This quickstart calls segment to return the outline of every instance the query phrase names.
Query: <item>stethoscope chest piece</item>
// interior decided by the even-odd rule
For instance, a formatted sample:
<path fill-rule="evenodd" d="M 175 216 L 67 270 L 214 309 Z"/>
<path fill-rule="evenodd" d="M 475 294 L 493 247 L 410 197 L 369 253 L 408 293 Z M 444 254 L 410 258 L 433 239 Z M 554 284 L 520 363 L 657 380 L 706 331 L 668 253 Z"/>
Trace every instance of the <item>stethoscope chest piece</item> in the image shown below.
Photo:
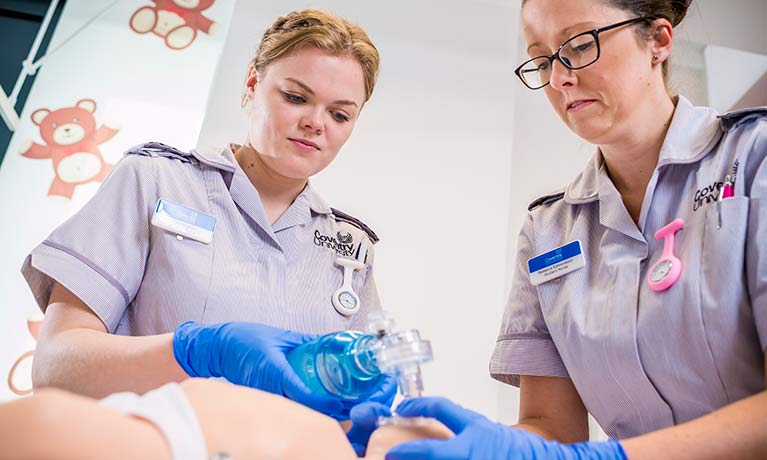
<path fill-rule="evenodd" d="M 664 249 L 661 259 L 652 266 L 648 274 L 647 281 L 650 288 L 657 292 L 665 290 L 671 287 L 680 277 L 682 270 L 682 263 L 674 254 L 674 239 L 675 233 L 684 227 L 684 221 L 681 219 L 677 219 L 655 232 L 655 238 L 659 240 L 664 238 Z"/>
<path fill-rule="evenodd" d="M 359 297 L 352 287 L 353 271 L 364 268 L 366 264 L 353 259 L 338 257 L 335 261 L 336 264 L 343 268 L 343 281 L 342 286 L 333 293 L 332 298 L 332 303 L 337 312 L 344 316 L 351 316 L 359 310 L 361 302 Z"/>

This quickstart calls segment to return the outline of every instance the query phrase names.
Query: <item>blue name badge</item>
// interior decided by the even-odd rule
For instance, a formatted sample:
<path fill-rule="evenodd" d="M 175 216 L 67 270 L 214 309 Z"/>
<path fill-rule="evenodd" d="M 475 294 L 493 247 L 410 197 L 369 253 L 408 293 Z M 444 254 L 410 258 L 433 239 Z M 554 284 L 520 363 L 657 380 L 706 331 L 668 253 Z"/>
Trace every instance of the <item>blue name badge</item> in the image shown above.
<path fill-rule="evenodd" d="M 206 244 L 212 241 L 214 228 L 216 223 L 216 218 L 212 216 L 198 211 L 163 199 L 159 199 L 150 224 L 181 236 L 196 240 Z"/>
<path fill-rule="evenodd" d="M 532 258 L 528 260 L 528 268 L 532 285 L 537 286 L 552 279 L 559 277 L 579 269 L 585 266 L 585 259 L 583 255 L 580 241 L 577 240 Z"/>

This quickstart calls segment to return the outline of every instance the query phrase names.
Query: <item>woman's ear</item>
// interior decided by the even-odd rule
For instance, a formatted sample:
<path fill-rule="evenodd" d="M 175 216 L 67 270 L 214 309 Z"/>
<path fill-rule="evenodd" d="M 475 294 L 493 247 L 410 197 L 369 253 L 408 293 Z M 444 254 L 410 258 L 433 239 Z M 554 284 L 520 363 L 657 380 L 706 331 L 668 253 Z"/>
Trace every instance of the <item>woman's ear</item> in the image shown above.
<path fill-rule="evenodd" d="M 242 97 L 241 105 L 244 109 L 252 98 L 254 94 L 256 85 L 258 84 L 259 76 L 254 63 L 251 63 L 248 68 L 243 92 Z"/>
<path fill-rule="evenodd" d="M 651 46 L 652 60 L 653 64 L 658 64 L 663 62 L 668 59 L 672 51 L 673 39 L 673 27 L 668 20 L 662 18 L 655 20 L 653 26 Z"/>

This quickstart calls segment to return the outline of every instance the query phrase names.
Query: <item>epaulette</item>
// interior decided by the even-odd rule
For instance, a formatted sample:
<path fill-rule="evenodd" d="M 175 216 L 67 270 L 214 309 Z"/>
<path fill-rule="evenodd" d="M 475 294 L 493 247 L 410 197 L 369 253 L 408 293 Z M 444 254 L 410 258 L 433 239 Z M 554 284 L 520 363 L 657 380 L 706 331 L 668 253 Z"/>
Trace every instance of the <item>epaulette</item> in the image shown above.
<path fill-rule="evenodd" d="M 742 124 L 763 117 L 767 117 L 767 106 L 762 107 L 749 108 L 733 111 L 720 115 L 719 114 L 721 130 L 726 132 L 733 128 Z"/>
<path fill-rule="evenodd" d="M 346 222 L 364 231 L 373 244 L 377 243 L 379 240 L 379 238 L 373 230 L 361 221 L 358 219 L 334 208 L 331 208 L 332 216 L 338 221 Z"/>
<path fill-rule="evenodd" d="M 131 154 L 153 157 L 160 157 L 178 160 L 184 163 L 191 163 L 195 164 L 199 162 L 191 153 L 185 152 L 158 142 L 149 142 L 130 148 L 126 153 L 126 155 Z"/>
<path fill-rule="evenodd" d="M 558 201 L 564 197 L 564 191 L 559 193 L 547 195 L 540 197 L 531 203 L 528 207 L 528 211 L 532 211 L 538 207 L 543 205 L 547 205 L 554 202 Z"/>

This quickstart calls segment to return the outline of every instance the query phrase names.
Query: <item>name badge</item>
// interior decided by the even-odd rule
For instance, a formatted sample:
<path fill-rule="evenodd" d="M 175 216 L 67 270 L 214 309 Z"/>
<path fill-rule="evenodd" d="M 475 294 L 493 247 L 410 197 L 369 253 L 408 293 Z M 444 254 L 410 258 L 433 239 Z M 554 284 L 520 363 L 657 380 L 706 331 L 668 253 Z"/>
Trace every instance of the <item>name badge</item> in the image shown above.
<path fill-rule="evenodd" d="M 185 237 L 207 244 L 212 241 L 214 228 L 216 223 L 216 218 L 212 216 L 198 211 L 163 199 L 159 199 L 150 224 L 176 234 Z"/>
<path fill-rule="evenodd" d="M 532 258 L 528 260 L 528 267 L 531 283 L 536 286 L 579 269 L 585 266 L 585 259 L 582 252 L 580 241 L 577 240 Z"/>

